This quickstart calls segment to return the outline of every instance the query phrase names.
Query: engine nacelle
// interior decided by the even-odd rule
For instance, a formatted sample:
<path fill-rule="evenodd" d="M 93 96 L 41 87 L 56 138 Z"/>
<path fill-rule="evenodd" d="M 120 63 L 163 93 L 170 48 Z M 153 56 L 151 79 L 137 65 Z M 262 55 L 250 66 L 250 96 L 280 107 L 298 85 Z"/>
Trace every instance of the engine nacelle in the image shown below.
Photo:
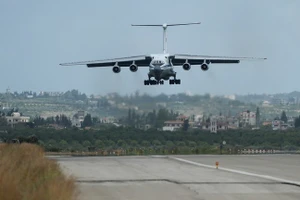
<path fill-rule="evenodd" d="M 207 71 L 209 68 L 207 64 L 203 64 L 202 63 L 201 68 L 203 71 Z"/>
<path fill-rule="evenodd" d="M 121 70 L 122 69 L 118 66 L 114 66 L 112 69 L 114 73 L 119 73 Z"/>
<path fill-rule="evenodd" d="M 184 70 L 190 70 L 191 66 L 189 63 L 184 63 L 182 67 L 183 67 Z"/>
<path fill-rule="evenodd" d="M 138 70 L 138 66 L 134 64 L 132 64 L 131 66 L 130 64 L 130 68 L 129 66 L 130 71 L 135 72 Z"/>

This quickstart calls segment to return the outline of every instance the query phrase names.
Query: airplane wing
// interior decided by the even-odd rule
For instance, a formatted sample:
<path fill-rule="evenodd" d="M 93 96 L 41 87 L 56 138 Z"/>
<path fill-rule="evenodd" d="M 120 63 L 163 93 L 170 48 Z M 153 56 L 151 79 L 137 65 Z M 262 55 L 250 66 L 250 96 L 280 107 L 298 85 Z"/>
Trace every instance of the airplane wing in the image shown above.
<path fill-rule="evenodd" d="M 151 57 L 147 55 L 139 55 L 141 56 L 136 56 L 117 58 L 101 60 L 85 61 L 80 62 L 62 63 L 59 65 L 63 66 L 82 65 L 87 65 L 87 67 L 111 67 L 115 65 L 116 64 L 121 67 L 128 67 L 133 63 L 140 67 L 144 67 L 149 66 L 149 65 L 151 61 Z"/>
<path fill-rule="evenodd" d="M 187 61 L 192 65 L 200 65 L 204 63 L 206 61 L 208 65 L 209 63 L 216 64 L 229 64 L 240 63 L 241 60 L 264 60 L 267 58 L 263 58 L 245 57 L 235 57 L 217 56 L 197 55 L 179 54 L 175 54 L 171 57 L 172 61 L 172 64 L 175 66 L 181 66 Z"/>

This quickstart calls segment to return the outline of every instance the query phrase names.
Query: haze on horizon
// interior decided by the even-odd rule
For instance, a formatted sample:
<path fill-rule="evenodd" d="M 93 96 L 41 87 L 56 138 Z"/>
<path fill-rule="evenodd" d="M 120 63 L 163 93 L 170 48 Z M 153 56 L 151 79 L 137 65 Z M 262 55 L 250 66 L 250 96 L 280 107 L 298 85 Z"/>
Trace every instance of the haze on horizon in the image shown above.
<path fill-rule="evenodd" d="M 78 0 L 66 0 L 61 2 L 41 1 L 36 0 L 20 1 L 1 0 L 0 5 L 0 20 L 1 30 L 0 34 L 1 76 L 0 92 L 4 92 L 6 88 L 10 86 L 11 91 L 66 91 L 72 89 L 77 89 L 88 94 L 103 94 L 115 92 L 122 94 L 132 93 L 138 90 L 142 93 L 155 94 L 165 93 L 170 94 L 189 91 L 195 94 L 202 94 L 206 93 L 217 94 L 280 93 L 299 90 L 297 82 L 300 72 L 298 59 L 300 50 L 300 26 L 297 26 L 300 16 L 300 1 L 294 0 L 254 0 L 250 1 L 230 0 L 225 1 L 213 0 L 190 0 L 186 1 L 170 0 L 161 1 L 157 0 L 147 1 L 130 0 L 124 1 L 101 1 L 91 0 L 87 2 Z M 95 68 L 91 69 L 84 66 L 61 67 L 58 63 L 103 59 L 162 52 L 162 28 L 131 27 L 131 24 L 165 23 L 181 23 L 201 21 L 201 25 L 168 28 L 168 52 L 173 53 L 184 53 L 221 56 L 232 56 L 267 57 L 266 61 L 250 62 L 246 61 L 239 64 L 223 65 L 211 65 L 208 71 L 204 72 L 197 65 L 189 71 L 185 71 L 180 67 L 176 68 L 179 77 L 182 81 L 182 85 L 173 85 L 143 86 L 143 80 L 147 78 L 148 68 L 141 68 L 135 73 L 130 72 L 128 68 L 123 68 L 120 74 L 114 74 L 111 68 Z"/>

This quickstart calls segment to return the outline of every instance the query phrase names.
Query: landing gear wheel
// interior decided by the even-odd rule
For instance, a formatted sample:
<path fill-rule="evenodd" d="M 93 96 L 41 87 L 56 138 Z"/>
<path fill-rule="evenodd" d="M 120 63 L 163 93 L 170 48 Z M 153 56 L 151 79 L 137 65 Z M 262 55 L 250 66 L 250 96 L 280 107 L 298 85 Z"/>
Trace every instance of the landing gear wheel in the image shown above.
<path fill-rule="evenodd" d="M 177 84 L 181 84 L 181 80 L 179 79 L 173 79 L 169 80 L 169 82 L 170 85 Z"/>
<path fill-rule="evenodd" d="M 159 84 L 163 85 L 164 83 L 164 81 L 162 80 L 158 82 L 160 83 Z"/>
<path fill-rule="evenodd" d="M 144 85 L 149 85 L 149 80 L 144 80 Z"/>
<path fill-rule="evenodd" d="M 181 80 L 180 79 L 176 79 L 175 82 L 175 84 L 181 84 Z"/>
<path fill-rule="evenodd" d="M 156 85 L 157 83 L 157 81 L 155 80 L 150 80 L 150 85 Z"/>

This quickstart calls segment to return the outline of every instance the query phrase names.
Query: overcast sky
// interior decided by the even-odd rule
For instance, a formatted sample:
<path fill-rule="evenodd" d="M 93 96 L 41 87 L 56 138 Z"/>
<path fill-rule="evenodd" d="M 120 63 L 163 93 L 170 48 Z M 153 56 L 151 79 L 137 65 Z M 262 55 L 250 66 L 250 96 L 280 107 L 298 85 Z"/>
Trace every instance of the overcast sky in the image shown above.
<path fill-rule="evenodd" d="M 300 53 L 300 0 L 253 0 L 249 1 L 233 0 L 222 1 L 218 0 L 153 0 L 149 1 L 137 0 L 112 0 L 108 1 L 92 0 L 87 1 L 77 0 L 52 1 L 34 0 L 0 0 L 0 65 L 1 71 L 0 92 L 4 92 L 8 86 L 13 91 L 31 90 L 36 91 L 64 91 L 72 89 L 77 89 L 88 94 L 104 94 L 112 92 L 131 93 L 137 90 L 151 94 L 184 92 L 189 91 L 195 94 L 211 93 L 216 94 L 236 94 L 289 92 L 300 89 L 299 83 L 300 71 L 299 59 Z M 129 56 L 162 52 L 162 28 L 131 27 L 131 24 L 164 23 L 180 23 L 201 21 L 201 25 L 174 27 L 168 28 L 168 53 L 198 54 L 220 56 L 234 56 L 267 57 L 266 61 L 250 62 L 246 61 L 239 64 L 220 64 L 210 65 L 210 69 L 204 73 L 199 66 L 195 66 L 189 71 L 184 71 L 181 66 L 175 69 L 178 73 L 177 78 L 181 79 L 181 85 L 173 85 L 143 86 L 143 80 L 147 78 L 148 68 L 140 69 L 134 73 L 125 68 L 118 74 L 113 73 L 111 68 L 88 68 L 84 66 L 61 67 L 59 63 Z"/>

